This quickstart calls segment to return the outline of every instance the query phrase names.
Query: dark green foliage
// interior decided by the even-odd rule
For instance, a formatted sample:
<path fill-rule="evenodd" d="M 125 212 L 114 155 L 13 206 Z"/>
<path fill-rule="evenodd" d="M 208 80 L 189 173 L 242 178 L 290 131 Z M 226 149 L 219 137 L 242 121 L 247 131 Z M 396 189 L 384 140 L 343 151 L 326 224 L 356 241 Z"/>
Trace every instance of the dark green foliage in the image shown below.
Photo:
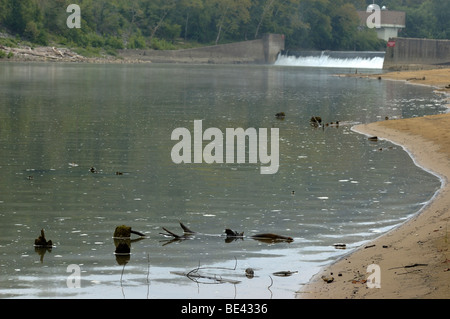
<path fill-rule="evenodd" d="M 383 48 L 385 44 L 374 36 L 373 30 L 360 30 L 356 10 L 364 10 L 373 0 L 78 0 L 0 0 L 0 33 L 4 31 L 36 44 L 45 45 L 52 43 L 59 43 L 75 47 L 113 50 L 125 48 L 134 49 L 152 48 L 161 49 L 175 49 L 185 47 L 191 47 L 193 43 L 205 45 L 247 40 L 261 37 L 265 33 L 280 33 L 286 35 L 286 47 L 293 49 L 368 50 Z M 450 30 L 448 15 L 450 11 L 450 0 L 379 0 L 378 4 L 392 10 L 406 11 L 406 29 L 402 31 L 401 36 L 413 37 L 448 38 Z M 77 3 L 81 9 L 81 29 L 69 29 L 65 23 L 70 13 L 66 12 L 67 5 Z"/>

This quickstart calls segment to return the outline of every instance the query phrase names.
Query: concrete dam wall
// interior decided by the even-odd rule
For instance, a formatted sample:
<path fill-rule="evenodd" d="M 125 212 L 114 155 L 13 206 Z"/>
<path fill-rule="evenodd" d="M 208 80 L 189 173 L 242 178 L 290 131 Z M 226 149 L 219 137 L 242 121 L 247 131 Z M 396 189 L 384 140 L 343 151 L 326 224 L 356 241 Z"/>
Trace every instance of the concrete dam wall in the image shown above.
<path fill-rule="evenodd" d="M 450 40 L 425 39 L 407 38 L 391 38 L 386 51 L 383 69 L 392 70 L 418 69 L 429 68 L 439 66 L 450 66 Z"/>
<path fill-rule="evenodd" d="M 133 60 L 137 60 L 150 61 L 154 63 L 199 63 L 230 64 L 240 63 L 249 64 L 272 64 L 275 62 L 279 52 L 284 49 L 285 43 L 284 36 L 279 34 L 266 34 L 260 39 L 245 41 L 234 43 L 210 46 L 198 48 L 179 50 L 119 50 L 119 55 L 126 59 Z"/>

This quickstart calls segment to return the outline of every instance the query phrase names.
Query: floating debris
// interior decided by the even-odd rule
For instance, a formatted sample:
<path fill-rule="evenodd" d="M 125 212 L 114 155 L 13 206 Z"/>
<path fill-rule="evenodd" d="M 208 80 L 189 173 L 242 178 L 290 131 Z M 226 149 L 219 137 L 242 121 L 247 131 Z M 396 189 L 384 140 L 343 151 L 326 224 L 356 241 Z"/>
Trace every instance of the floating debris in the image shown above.
<path fill-rule="evenodd" d="M 270 233 L 262 233 L 264 234 L 259 234 L 251 236 L 252 239 L 259 240 L 265 242 L 278 242 L 282 241 L 287 242 L 292 242 L 293 240 L 293 238 L 288 236 L 286 236 Z"/>
<path fill-rule="evenodd" d="M 36 247 L 43 248 L 49 248 L 53 247 L 52 241 L 50 240 L 47 241 L 45 237 L 45 234 L 43 229 L 41 229 L 41 235 L 36 239 L 35 240 L 34 246 Z"/>
<path fill-rule="evenodd" d="M 228 229 L 225 229 L 225 233 L 227 237 L 242 238 L 244 236 L 244 232 L 240 232 L 234 231 L 230 229 L 226 228 Z"/>
<path fill-rule="evenodd" d="M 371 136 L 373 137 L 369 137 L 368 140 L 370 141 L 374 141 L 374 142 L 378 141 L 378 137 L 376 136 Z"/>
<path fill-rule="evenodd" d="M 320 126 L 322 122 L 322 118 L 318 116 L 315 116 L 311 117 L 310 121 L 310 125 L 314 127 L 316 127 Z"/>
<path fill-rule="evenodd" d="M 142 237 L 145 237 L 145 234 L 142 233 L 137 231 L 132 230 L 131 227 L 124 225 L 120 225 L 122 226 L 117 226 L 114 232 L 113 238 L 129 238 L 131 237 L 131 233 L 136 234 Z"/>
<path fill-rule="evenodd" d="M 279 113 L 275 113 L 277 114 L 275 115 L 277 119 L 284 119 L 285 117 L 285 113 L 283 112 L 277 112 Z"/>
<path fill-rule="evenodd" d="M 290 276 L 296 273 L 298 273 L 298 271 L 277 271 L 279 272 L 275 272 L 272 274 L 276 276 L 285 277 Z"/>
<path fill-rule="evenodd" d="M 250 279 L 254 277 L 254 270 L 251 268 L 247 268 L 246 270 L 245 268 L 245 273 L 246 277 Z"/>
<path fill-rule="evenodd" d="M 337 249 L 346 249 L 346 244 L 342 243 L 337 243 L 332 245 Z"/>

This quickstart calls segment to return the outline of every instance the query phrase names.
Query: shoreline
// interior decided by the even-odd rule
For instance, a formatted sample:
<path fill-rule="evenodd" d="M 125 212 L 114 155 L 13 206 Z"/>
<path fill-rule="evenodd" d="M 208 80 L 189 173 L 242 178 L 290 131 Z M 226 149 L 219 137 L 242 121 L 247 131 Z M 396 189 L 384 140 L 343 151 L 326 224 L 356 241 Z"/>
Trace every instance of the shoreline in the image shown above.
<path fill-rule="evenodd" d="M 376 136 L 401 146 L 419 167 L 439 177 L 441 181 L 441 187 L 425 205 L 408 220 L 322 269 L 305 285 L 298 291 L 297 298 L 308 299 L 381 299 L 393 298 L 408 299 L 412 298 L 435 299 L 450 298 L 450 211 L 450 113 L 415 118 L 390 120 L 357 125 L 351 129 L 357 132 L 369 136 Z M 373 78 L 395 80 L 402 80 L 408 83 L 428 85 L 447 95 L 450 89 L 445 87 L 450 84 L 450 69 L 440 69 L 438 70 L 396 72 L 367 76 Z M 379 288 L 368 288 L 374 284 L 366 280 L 375 277 L 367 272 L 368 266 L 374 264 L 379 265 Z M 321 276 L 333 277 L 333 281 L 327 284 Z"/>

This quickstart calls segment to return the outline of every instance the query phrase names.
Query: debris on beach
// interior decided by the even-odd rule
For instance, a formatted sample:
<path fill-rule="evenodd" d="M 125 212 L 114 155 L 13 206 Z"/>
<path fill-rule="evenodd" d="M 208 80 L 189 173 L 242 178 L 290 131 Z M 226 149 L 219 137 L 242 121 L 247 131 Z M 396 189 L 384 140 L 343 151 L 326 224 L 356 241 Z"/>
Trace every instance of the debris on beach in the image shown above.
<path fill-rule="evenodd" d="M 254 270 L 251 268 L 247 268 L 246 267 L 245 272 L 246 277 L 250 279 L 254 277 Z"/>
<path fill-rule="evenodd" d="M 34 246 L 36 247 L 45 248 L 49 248 L 53 247 L 52 241 L 50 240 L 47 241 L 45 237 L 44 229 L 41 229 L 41 235 L 36 239 L 35 240 Z"/>
<path fill-rule="evenodd" d="M 327 283 L 332 283 L 334 281 L 334 277 L 332 276 L 328 276 L 324 275 L 320 278 Z"/>

